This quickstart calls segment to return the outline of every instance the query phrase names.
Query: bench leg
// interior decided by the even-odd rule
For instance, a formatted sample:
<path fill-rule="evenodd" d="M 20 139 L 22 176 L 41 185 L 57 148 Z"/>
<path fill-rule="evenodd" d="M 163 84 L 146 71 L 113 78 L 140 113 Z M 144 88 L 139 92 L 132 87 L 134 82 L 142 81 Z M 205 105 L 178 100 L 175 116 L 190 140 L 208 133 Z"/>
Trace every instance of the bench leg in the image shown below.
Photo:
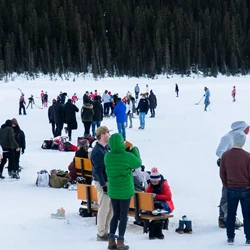
<path fill-rule="evenodd" d="M 149 221 L 147 220 L 143 220 L 143 233 L 146 233 L 147 235 L 149 226 Z"/>

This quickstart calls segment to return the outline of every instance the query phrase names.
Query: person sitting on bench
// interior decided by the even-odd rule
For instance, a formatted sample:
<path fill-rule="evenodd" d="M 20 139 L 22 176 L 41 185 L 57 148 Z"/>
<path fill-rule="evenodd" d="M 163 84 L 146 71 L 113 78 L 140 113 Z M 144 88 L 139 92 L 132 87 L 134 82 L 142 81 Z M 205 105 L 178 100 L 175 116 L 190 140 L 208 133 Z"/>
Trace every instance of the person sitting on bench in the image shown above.
<path fill-rule="evenodd" d="M 88 159 L 90 155 L 89 149 L 89 143 L 87 139 L 82 139 L 78 141 L 78 149 L 75 154 L 75 157 L 85 158 Z M 72 180 L 76 180 L 77 176 L 77 169 L 75 167 L 75 161 L 73 158 L 73 160 L 68 167 L 69 173 L 70 176 Z"/>
<path fill-rule="evenodd" d="M 159 214 L 166 213 L 171 213 L 174 209 L 174 205 L 172 199 L 172 194 L 169 186 L 167 182 L 164 178 L 158 171 L 158 169 L 154 167 L 151 171 L 150 178 L 150 182 L 146 190 L 147 193 L 153 193 L 153 197 L 155 201 L 156 216 L 159 212 Z M 149 239 L 156 239 L 154 238 L 162 239 L 165 237 L 162 233 L 162 221 L 152 221 L 150 222 L 149 231 Z"/>

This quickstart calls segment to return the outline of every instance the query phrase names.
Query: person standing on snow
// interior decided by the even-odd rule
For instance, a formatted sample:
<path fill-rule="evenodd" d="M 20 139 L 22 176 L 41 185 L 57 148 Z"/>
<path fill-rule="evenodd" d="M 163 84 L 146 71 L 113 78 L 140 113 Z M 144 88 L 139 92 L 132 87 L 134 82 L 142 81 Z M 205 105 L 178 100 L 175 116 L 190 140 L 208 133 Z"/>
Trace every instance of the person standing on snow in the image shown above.
<path fill-rule="evenodd" d="M 114 109 L 114 114 L 116 117 L 116 119 L 118 131 L 123 137 L 125 141 L 126 139 L 126 130 L 125 126 L 126 118 L 126 107 L 124 103 L 121 99 L 122 98 L 118 98 L 118 102 Z"/>
<path fill-rule="evenodd" d="M 237 207 L 240 200 L 244 222 L 244 231 L 246 238 L 245 244 L 250 247 L 250 209 L 249 205 L 250 195 L 250 175 L 249 177 L 250 169 L 250 153 L 242 149 L 245 143 L 246 139 L 246 134 L 243 132 L 235 132 L 233 139 L 233 148 L 229 150 L 222 155 L 220 169 L 220 175 L 223 185 L 223 186 L 227 188 L 227 219 L 226 223 L 227 233 L 227 241 L 229 245 L 234 245 L 235 229 L 235 223 Z"/>
<path fill-rule="evenodd" d="M 237 121 L 233 123 L 232 122 L 231 128 L 232 130 L 222 137 L 219 145 L 216 151 L 216 155 L 220 158 L 217 161 L 217 165 L 220 166 L 220 160 L 224 152 L 228 151 L 229 150 L 234 146 L 233 139 L 235 133 L 239 132 L 243 132 L 247 135 L 249 132 L 249 125 L 244 121 Z M 227 213 L 227 189 L 224 185 L 222 188 L 222 194 L 219 207 L 219 216 L 218 223 L 220 228 L 225 228 L 225 222 L 226 218 L 225 214 Z M 236 219 L 236 226 L 238 227 L 242 225 L 242 223 L 238 223 L 238 219 Z"/>
<path fill-rule="evenodd" d="M 54 115 L 54 119 L 56 126 L 56 128 L 55 137 L 60 136 L 61 136 L 62 131 L 63 127 L 63 105 L 62 105 L 60 97 L 58 95 L 57 100 L 57 102 L 53 105 Z"/>
<path fill-rule="evenodd" d="M 134 89 L 135 93 L 135 99 L 138 100 L 140 91 L 140 88 L 137 83 Z"/>
<path fill-rule="evenodd" d="M 72 99 L 73 104 L 76 104 L 76 101 L 78 101 L 78 98 L 75 92 L 74 94 L 71 99 Z"/>
<path fill-rule="evenodd" d="M 49 123 L 51 123 L 52 129 L 53 138 L 54 137 L 56 137 L 55 121 L 54 106 L 56 103 L 56 101 L 57 100 L 53 99 L 52 104 L 49 108 L 48 111 L 48 115 Z"/>
<path fill-rule="evenodd" d="M 148 101 L 146 97 L 146 94 L 142 94 L 142 96 L 137 107 L 137 113 L 139 113 L 140 126 L 139 129 L 144 129 L 145 127 L 145 118 L 147 114 L 149 106 Z"/>
<path fill-rule="evenodd" d="M 18 144 L 15 139 L 13 127 L 12 129 L 12 122 L 11 120 L 7 120 L 1 127 L 0 132 L 0 144 L 2 147 L 4 152 L 3 155 L 0 166 L 0 179 L 4 179 L 3 172 L 4 166 L 6 163 L 8 158 L 8 169 L 9 175 L 10 177 L 18 179 L 19 175 L 18 174 L 18 169 L 16 169 L 15 158 L 14 151 L 20 151 L 19 145 Z"/>
<path fill-rule="evenodd" d="M 79 110 L 76 105 L 73 104 L 71 99 L 68 99 L 67 103 L 63 106 L 63 113 L 64 121 L 67 125 L 67 130 L 69 138 L 69 141 L 71 141 L 72 137 L 72 130 L 76 130 L 78 126 L 76 118 L 76 112 L 79 112 Z"/>
<path fill-rule="evenodd" d="M 236 98 L 236 88 L 237 87 L 233 86 L 232 94 L 233 100 L 234 103 L 236 100 L 235 96 Z"/>
<path fill-rule="evenodd" d="M 153 90 L 150 90 L 150 94 L 148 98 L 149 102 L 150 110 L 151 114 L 150 118 L 154 118 L 155 116 L 155 109 L 157 106 L 157 100 L 156 96 L 153 92 Z"/>
<path fill-rule="evenodd" d="M 96 128 L 100 127 L 101 125 L 101 123 L 103 119 L 103 107 L 98 96 L 94 96 L 94 100 L 92 106 L 93 104 L 93 110 L 94 112 L 91 127 L 92 125 L 92 134 L 93 138 L 95 136 L 95 132 Z"/>
<path fill-rule="evenodd" d="M 110 225 L 110 231 L 108 241 L 108 249 L 117 249 L 126 250 L 130 247 L 124 244 L 124 238 L 126 230 L 129 207 L 131 198 L 133 197 L 135 193 L 133 175 L 132 170 L 140 167 L 142 163 L 139 152 L 138 148 L 131 146 L 130 148 L 130 152 L 126 152 L 126 148 L 124 142 L 124 140 L 121 134 L 115 133 L 109 139 L 110 152 L 106 152 L 104 159 L 104 165 L 105 165 L 108 182 L 108 188 L 107 192 L 109 197 L 110 197 L 113 210 L 113 216 Z M 117 242 L 116 244 L 115 234 L 118 227 L 118 235 Z M 117 226 L 119 221 L 119 227 Z"/>
<path fill-rule="evenodd" d="M 23 114 L 26 115 L 26 111 L 25 107 L 26 103 L 24 98 L 24 94 L 22 92 L 19 102 L 19 115 L 22 115 L 22 111 L 23 109 Z"/>
<path fill-rule="evenodd" d="M 176 97 L 179 97 L 179 89 L 178 84 L 175 84 L 175 87 Z"/>
<path fill-rule="evenodd" d="M 94 112 L 93 107 L 94 106 L 90 103 L 90 99 L 88 100 L 86 99 L 87 102 L 85 103 L 84 104 L 81 110 L 81 119 L 84 126 L 84 137 L 89 137 L 90 135 L 90 129 L 93 119 Z"/>
<path fill-rule="evenodd" d="M 28 99 L 29 102 L 27 107 L 25 108 L 28 109 L 29 105 L 31 105 L 31 109 L 33 109 L 33 104 L 35 104 L 34 101 L 33 95 L 31 95 Z"/>
<path fill-rule="evenodd" d="M 110 198 L 107 194 L 108 190 L 108 180 L 106 172 L 106 167 L 104 163 L 104 159 L 105 155 L 108 151 L 108 142 L 110 135 L 110 130 L 105 126 L 100 126 L 96 131 L 97 142 L 93 149 L 91 154 L 92 172 L 93 178 L 92 185 L 94 185 L 97 191 L 98 201 L 99 206 L 97 220 L 97 241 L 108 241 L 110 224 L 113 215 L 113 211 Z"/>
<path fill-rule="evenodd" d="M 42 89 L 40 96 L 41 97 L 42 107 L 44 103 L 44 93 Z"/>
<path fill-rule="evenodd" d="M 210 102 L 210 92 L 208 88 L 206 86 L 204 89 L 205 93 L 204 95 L 205 99 L 204 102 L 205 106 L 204 111 L 207 111 L 207 107 L 209 106 Z"/>
<path fill-rule="evenodd" d="M 14 117 L 12 120 L 12 127 L 14 131 L 15 139 L 19 146 L 20 150 L 14 152 L 15 158 L 16 169 L 19 170 L 20 166 L 19 165 L 21 153 L 24 154 L 26 148 L 26 144 L 25 135 L 23 131 L 21 130 L 19 125 L 16 119 Z M 17 173 L 18 175 L 18 172 Z"/>
<path fill-rule="evenodd" d="M 43 103 L 44 107 L 48 107 L 48 95 L 46 91 L 43 98 Z"/>

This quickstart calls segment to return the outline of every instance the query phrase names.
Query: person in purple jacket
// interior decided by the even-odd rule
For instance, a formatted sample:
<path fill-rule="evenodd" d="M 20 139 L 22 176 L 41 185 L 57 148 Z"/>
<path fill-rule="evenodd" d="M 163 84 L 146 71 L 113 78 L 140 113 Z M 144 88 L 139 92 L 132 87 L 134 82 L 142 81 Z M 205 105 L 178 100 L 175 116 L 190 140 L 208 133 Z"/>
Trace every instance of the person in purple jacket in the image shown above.
<path fill-rule="evenodd" d="M 118 98 L 118 101 L 115 107 L 113 112 L 116 117 L 117 126 L 119 134 L 120 133 L 123 137 L 125 141 L 126 139 L 126 130 L 125 126 L 126 118 L 126 107 L 124 103 L 122 102 L 121 98 Z"/>

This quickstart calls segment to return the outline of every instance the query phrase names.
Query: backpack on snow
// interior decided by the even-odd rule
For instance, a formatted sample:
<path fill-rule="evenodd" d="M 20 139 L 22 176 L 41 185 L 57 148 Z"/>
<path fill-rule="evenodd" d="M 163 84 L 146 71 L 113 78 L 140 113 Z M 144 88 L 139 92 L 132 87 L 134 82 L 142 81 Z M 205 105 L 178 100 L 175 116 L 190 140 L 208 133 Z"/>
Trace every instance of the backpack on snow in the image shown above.
<path fill-rule="evenodd" d="M 38 174 L 38 176 L 36 181 L 36 185 L 39 187 L 48 187 L 49 185 L 49 181 L 50 177 L 48 172 L 46 170 L 42 170 L 36 174 Z"/>

